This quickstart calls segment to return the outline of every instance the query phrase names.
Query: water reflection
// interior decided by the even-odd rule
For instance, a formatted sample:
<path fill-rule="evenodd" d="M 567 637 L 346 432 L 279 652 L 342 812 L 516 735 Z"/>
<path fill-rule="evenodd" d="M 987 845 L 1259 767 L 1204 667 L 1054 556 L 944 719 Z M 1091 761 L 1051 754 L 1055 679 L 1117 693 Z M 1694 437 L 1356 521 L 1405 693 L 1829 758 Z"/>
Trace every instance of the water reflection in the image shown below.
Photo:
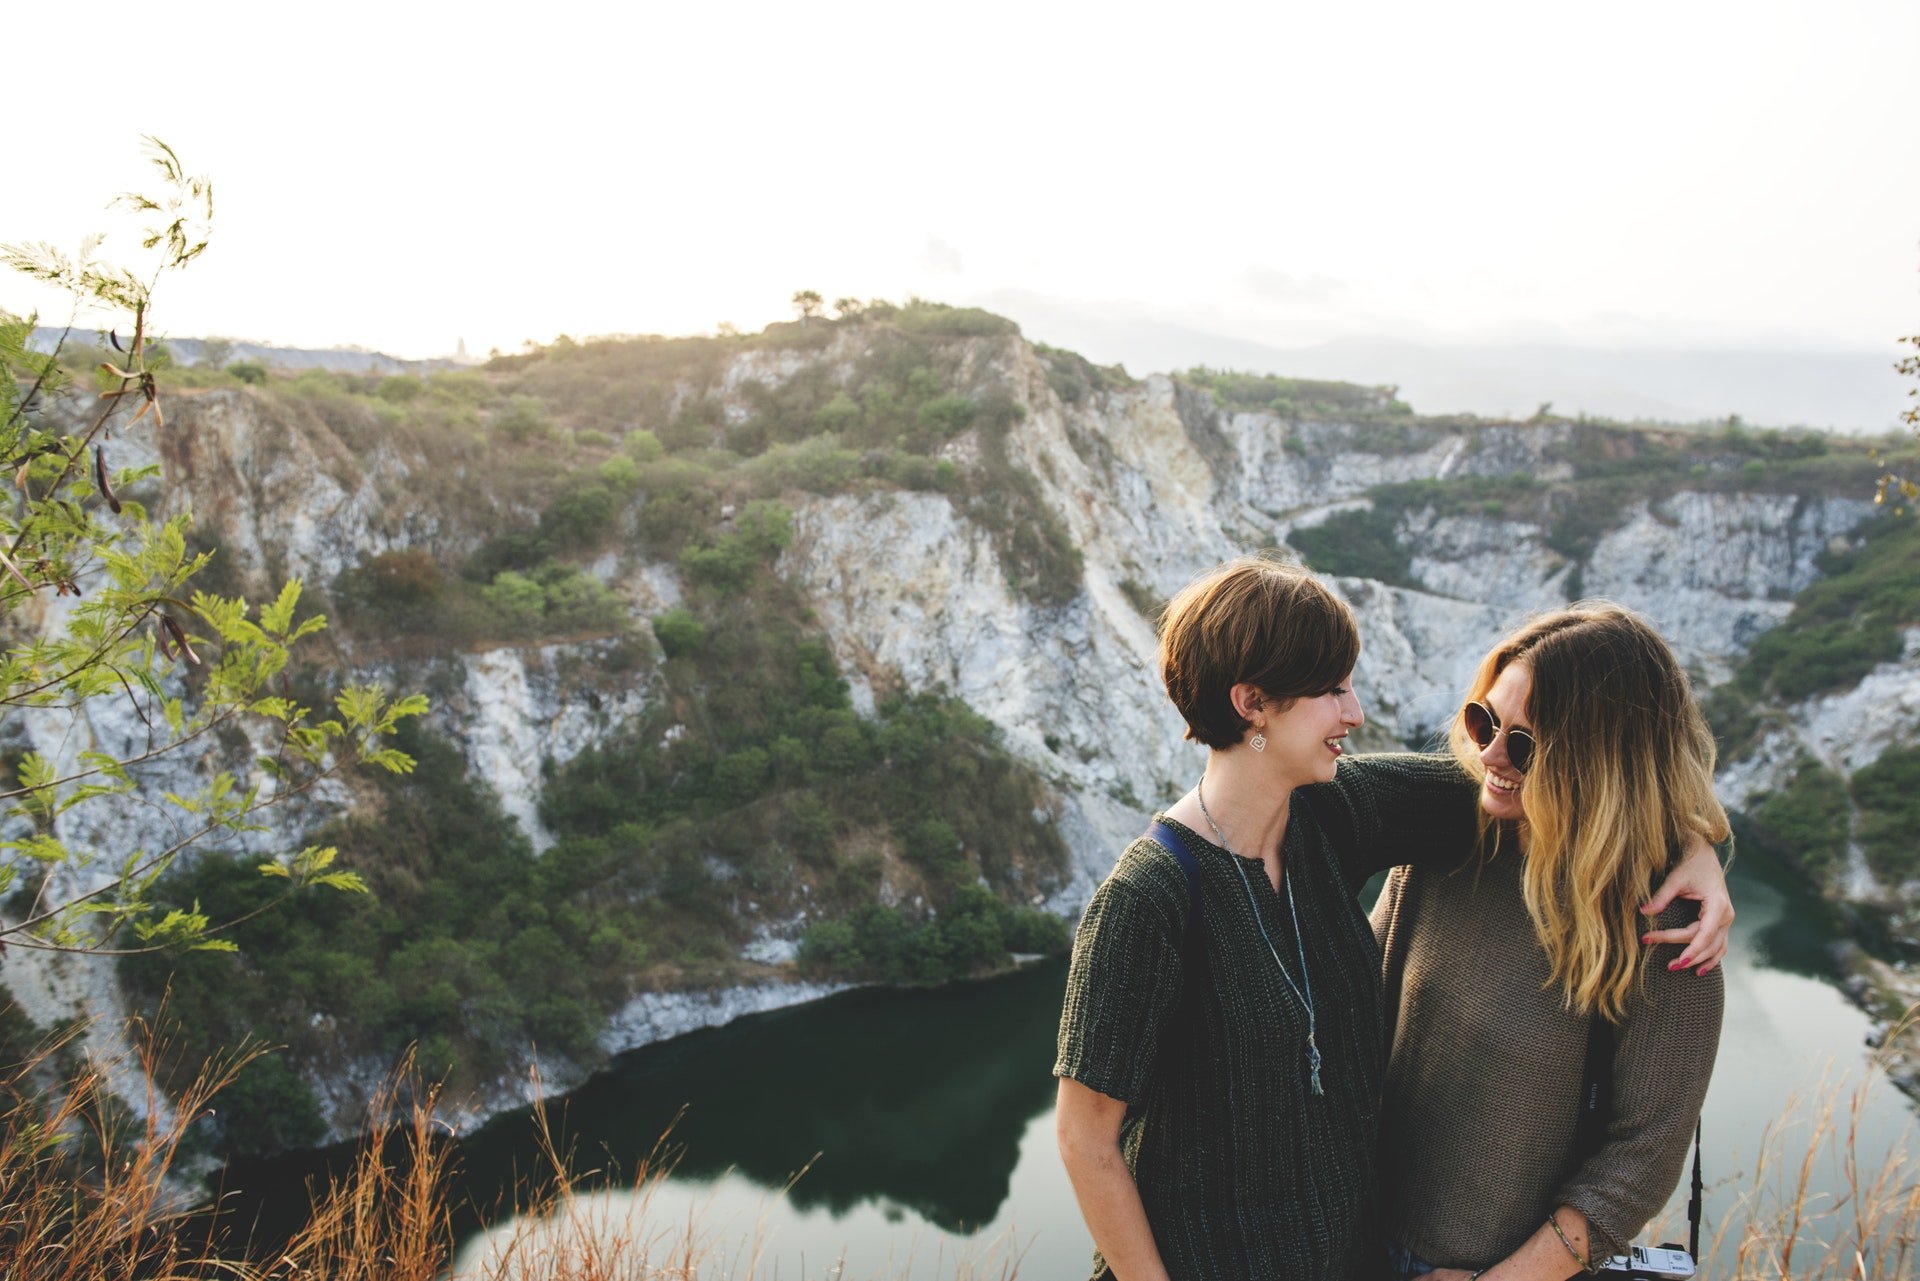
<path fill-rule="evenodd" d="M 1833 979 L 1833 944 L 1841 935 L 1840 921 L 1831 904 L 1808 891 L 1804 881 L 1772 859 L 1757 853 L 1735 859 L 1732 880 L 1741 918 L 1734 941 L 1747 950 L 1751 963 L 1763 969 L 1778 970 L 1825 982 Z M 1737 819 L 1733 823 L 1737 849 L 1747 839 L 1743 823 Z"/>
<path fill-rule="evenodd" d="M 910 992 L 862 991 L 694 1034 L 635 1052 L 569 1097 L 560 1123 L 562 1139 L 584 1153 L 605 1153 L 617 1168 L 632 1171 L 684 1105 L 673 1139 L 685 1152 L 678 1172 L 686 1179 L 712 1179 L 731 1169 L 771 1189 L 813 1162 L 789 1195 L 792 1206 L 844 1212 L 867 1200 L 884 1199 L 949 1232 L 968 1232 L 994 1219 L 1006 1201 L 1027 1124 L 1052 1104 L 1053 1031 L 1064 981 L 1064 964 L 1054 961 L 992 983 Z M 476 1196 L 535 1164 L 529 1117 L 519 1112 L 490 1125 L 463 1146 L 462 1163 Z"/>

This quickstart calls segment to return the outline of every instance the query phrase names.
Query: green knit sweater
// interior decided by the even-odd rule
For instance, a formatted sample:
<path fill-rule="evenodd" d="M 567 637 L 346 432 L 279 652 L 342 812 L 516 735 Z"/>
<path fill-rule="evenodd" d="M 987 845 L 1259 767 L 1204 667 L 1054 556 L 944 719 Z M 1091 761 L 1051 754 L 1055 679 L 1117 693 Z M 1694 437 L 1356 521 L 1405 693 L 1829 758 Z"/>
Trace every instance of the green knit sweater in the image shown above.
<path fill-rule="evenodd" d="M 1474 837 L 1474 791 L 1453 762 L 1436 756 L 1378 755 L 1341 760 L 1334 783 L 1297 792 L 1281 849 L 1305 942 L 1325 1096 L 1311 1095 L 1303 1062 L 1308 1018 L 1260 934 L 1261 925 L 1298 985 L 1298 954 L 1285 892 L 1276 892 L 1257 860 L 1239 858 L 1183 829 L 1202 872 L 1201 955 L 1183 955 L 1189 900 L 1184 875 L 1174 856 L 1146 838 L 1134 842 L 1096 893 L 1078 927 L 1053 1071 L 1129 1105 L 1121 1139 L 1158 1246 L 1173 1281 L 1279 1281 L 1349 1277 L 1372 1267 L 1377 1251 L 1370 1211 L 1384 1049 L 1378 949 L 1354 894 L 1373 871 L 1404 862 L 1458 861 Z"/>

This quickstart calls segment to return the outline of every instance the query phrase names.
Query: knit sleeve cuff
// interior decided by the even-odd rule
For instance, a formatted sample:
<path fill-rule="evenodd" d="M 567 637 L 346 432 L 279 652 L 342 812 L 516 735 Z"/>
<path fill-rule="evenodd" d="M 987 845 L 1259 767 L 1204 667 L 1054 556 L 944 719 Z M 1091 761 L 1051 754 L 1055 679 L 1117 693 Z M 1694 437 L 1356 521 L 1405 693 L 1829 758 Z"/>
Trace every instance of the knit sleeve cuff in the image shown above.
<path fill-rule="evenodd" d="M 1177 942 L 1184 927 L 1184 919 L 1171 919 L 1170 906 L 1128 884 L 1109 880 L 1094 896 L 1077 932 L 1058 1037 L 1054 1074 L 1074 1080 L 1106 1096 L 1134 1106 L 1143 1100 L 1156 1067 L 1162 1035 L 1174 1014 L 1182 987 L 1182 959 Z M 1184 913 L 1184 902 L 1172 909 Z"/>

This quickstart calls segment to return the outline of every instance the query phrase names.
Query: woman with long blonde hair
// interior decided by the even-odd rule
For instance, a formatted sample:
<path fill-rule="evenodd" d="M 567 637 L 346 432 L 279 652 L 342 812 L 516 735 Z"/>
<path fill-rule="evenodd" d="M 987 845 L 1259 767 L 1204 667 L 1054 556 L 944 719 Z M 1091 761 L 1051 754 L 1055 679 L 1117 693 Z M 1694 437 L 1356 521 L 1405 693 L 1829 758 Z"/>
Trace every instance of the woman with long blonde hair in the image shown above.
<path fill-rule="evenodd" d="M 1480 858 L 1457 871 L 1402 867 L 1393 874 L 1372 915 L 1384 958 L 1392 1046 L 1383 1089 L 1382 1209 L 1394 1275 L 1510 1281 L 1557 1281 L 1622 1251 L 1666 1201 L 1680 1177 L 1717 1051 L 1724 991 L 1721 975 L 1686 976 L 1668 948 L 1647 948 L 1639 906 L 1690 843 L 1725 841 L 1729 823 L 1712 790 L 1715 748 L 1684 671 L 1659 633 L 1637 613 L 1600 601 L 1545 614 L 1506 637 L 1483 659 L 1450 737 L 1454 757 L 1479 783 Z M 1612 1070 L 1602 1132 L 1585 1135 L 1578 1119 L 1593 1044 Z"/>

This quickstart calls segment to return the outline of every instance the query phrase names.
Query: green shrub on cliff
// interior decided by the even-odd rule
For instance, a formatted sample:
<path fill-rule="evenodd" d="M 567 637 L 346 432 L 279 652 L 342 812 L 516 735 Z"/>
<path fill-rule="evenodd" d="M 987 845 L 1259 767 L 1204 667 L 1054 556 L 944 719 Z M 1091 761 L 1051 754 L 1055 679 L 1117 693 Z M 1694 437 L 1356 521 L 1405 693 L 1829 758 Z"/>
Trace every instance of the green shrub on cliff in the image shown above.
<path fill-rule="evenodd" d="M 1764 845 L 1779 857 L 1802 870 L 1816 885 L 1825 886 L 1843 864 L 1850 837 L 1851 811 L 1845 781 L 1810 757 L 1802 756 L 1785 788 L 1761 795 L 1749 802 L 1749 814 Z"/>
<path fill-rule="evenodd" d="M 1367 386 L 1337 381 L 1302 379 L 1197 366 L 1180 373 L 1180 380 L 1211 392 L 1218 403 L 1227 409 L 1265 411 L 1287 419 L 1370 420 L 1380 418 L 1412 418 L 1412 408 L 1398 398 L 1397 386 Z M 1379 452 L 1398 452 L 1425 447 L 1425 442 L 1411 434 L 1379 437 Z"/>
<path fill-rule="evenodd" d="M 1854 774 L 1851 782 L 1854 798 L 1861 811 L 1859 838 L 1864 854 L 1875 875 L 1895 888 L 1920 876 L 1920 747 L 1891 747 L 1878 760 Z"/>
<path fill-rule="evenodd" d="M 1859 546 L 1821 556 L 1822 576 L 1795 598 L 1793 610 L 1781 624 L 1758 637 L 1728 685 L 1723 698 L 1746 704 L 1765 704 L 1776 700 L 1792 702 L 1855 684 L 1877 665 L 1900 657 L 1902 630 L 1920 621 L 1920 523 L 1878 514 L 1861 525 Z"/>
<path fill-rule="evenodd" d="M 898 909 L 876 904 L 865 906 L 846 919 L 821 921 L 810 927 L 801 945 L 800 964 L 804 972 L 817 977 L 866 980 L 900 984 L 935 984 L 1001 966 L 1009 952 L 1052 955 L 1065 951 L 1068 940 L 1067 926 L 1060 918 L 1036 909 L 1007 905 L 979 886 L 957 890 L 942 913 L 918 920 Z"/>
<path fill-rule="evenodd" d="M 1399 512 L 1389 505 L 1373 505 L 1337 513 L 1318 525 L 1294 529 L 1288 535 L 1288 542 L 1314 571 L 1331 575 L 1365 577 L 1389 584 L 1418 588 L 1422 586 L 1412 574 L 1410 552 L 1397 538 Z"/>
<path fill-rule="evenodd" d="M 684 548 L 678 559 L 679 568 L 690 580 L 719 587 L 741 587 L 753 571 L 791 544 L 793 537 L 792 514 L 784 505 L 767 500 L 755 500 L 736 517 L 732 528 L 721 531 L 704 544 Z"/>
<path fill-rule="evenodd" d="M 535 1044 L 589 1063 L 598 1055 L 593 1037 L 624 987 L 623 962 L 635 933 L 614 908 L 577 895 L 566 864 L 544 865 L 491 795 L 468 778 L 465 760 L 446 742 L 411 730 L 400 741 L 418 762 L 411 778 L 372 778 L 380 802 L 375 812 L 336 819 L 320 834 L 349 850 L 372 894 L 314 901 L 305 911 L 254 916 L 268 893 L 247 858 L 212 856 L 162 882 L 163 899 L 245 919 L 232 932 L 241 953 L 129 959 L 122 969 L 132 990 L 154 1003 L 167 988 L 184 1062 L 192 1063 L 251 1038 L 287 1045 L 293 1066 L 328 1062 L 342 1052 L 392 1058 L 413 1042 L 438 1045 L 436 1060 L 421 1066 L 471 1085 L 509 1068 L 522 1048 Z M 292 1085 L 282 1080 L 260 1085 L 286 1115 L 254 1118 L 228 1140 L 234 1150 L 310 1141 L 313 1124 Z"/>

